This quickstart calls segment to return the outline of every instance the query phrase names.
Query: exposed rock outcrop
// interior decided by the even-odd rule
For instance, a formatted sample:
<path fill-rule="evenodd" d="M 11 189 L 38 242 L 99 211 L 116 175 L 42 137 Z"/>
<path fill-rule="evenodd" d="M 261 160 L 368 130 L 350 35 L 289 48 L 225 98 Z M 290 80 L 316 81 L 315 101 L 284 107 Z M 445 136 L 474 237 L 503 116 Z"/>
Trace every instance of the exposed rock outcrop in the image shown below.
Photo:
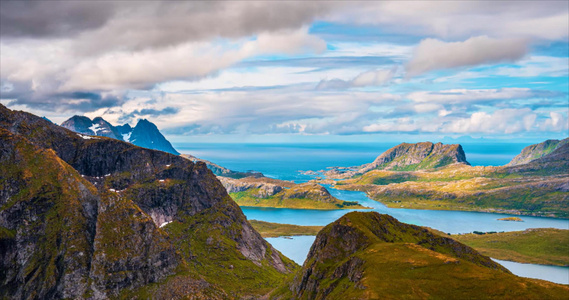
<path fill-rule="evenodd" d="M 543 157 L 552 153 L 557 149 L 563 147 L 569 143 L 569 138 L 561 140 L 547 140 L 541 143 L 528 146 L 523 149 L 520 154 L 514 157 L 506 166 L 514 166 L 526 164 Z"/>
<path fill-rule="evenodd" d="M 168 153 L 146 149 L 105 137 L 85 139 L 75 133 L 27 113 L 10 110 L 0 105 L 0 238 L 0 297 L 31 299 L 88 298 L 99 299 L 136 294 L 141 290 L 158 299 L 172 294 L 181 297 L 190 293 L 197 297 L 212 299 L 249 296 L 257 297 L 266 292 L 296 266 L 273 248 L 252 228 L 239 208 L 231 199 L 221 184 L 206 166 Z M 220 275 L 220 260 L 231 264 L 231 274 Z M 239 280 L 240 286 L 230 285 Z M 152 283 L 152 291 L 145 290 Z"/>
<path fill-rule="evenodd" d="M 446 166 L 451 164 L 458 163 L 469 165 L 461 145 L 457 144 L 449 145 L 445 145 L 441 143 L 422 142 L 414 144 L 403 143 L 388 150 L 376 158 L 372 163 L 363 166 L 358 172 L 361 173 L 374 169 L 397 170 L 412 170 L 431 169 Z"/>

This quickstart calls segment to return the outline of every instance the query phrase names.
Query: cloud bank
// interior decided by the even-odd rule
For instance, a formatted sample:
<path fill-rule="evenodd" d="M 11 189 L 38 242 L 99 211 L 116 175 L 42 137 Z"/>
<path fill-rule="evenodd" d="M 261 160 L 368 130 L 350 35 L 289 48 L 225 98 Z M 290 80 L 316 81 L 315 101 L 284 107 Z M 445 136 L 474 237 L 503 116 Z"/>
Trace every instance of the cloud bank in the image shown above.
<path fill-rule="evenodd" d="M 424 39 L 416 48 L 412 59 L 406 66 L 407 76 L 416 76 L 429 71 L 479 65 L 483 64 L 507 62 L 513 62 L 522 58 L 527 52 L 527 40 L 521 39 L 507 39 L 503 40 L 493 39 L 486 36 L 480 36 L 471 38 L 463 42 L 445 42 L 434 39 Z"/>

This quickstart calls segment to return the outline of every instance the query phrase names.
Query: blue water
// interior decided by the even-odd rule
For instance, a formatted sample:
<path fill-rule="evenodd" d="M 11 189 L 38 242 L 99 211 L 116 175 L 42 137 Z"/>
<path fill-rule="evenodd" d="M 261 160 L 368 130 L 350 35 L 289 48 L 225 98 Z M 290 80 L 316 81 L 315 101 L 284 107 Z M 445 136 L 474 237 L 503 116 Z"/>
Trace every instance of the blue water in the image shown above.
<path fill-rule="evenodd" d="M 444 232 L 454 234 L 478 231 L 518 231 L 530 228 L 550 228 L 569 229 L 569 220 L 538 217 L 520 216 L 525 222 L 518 222 L 498 221 L 499 218 L 510 217 L 515 215 L 458 211 L 444 211 L 389 208 L 379 202 L 369 199 L 364 192 L 337 190 L 326 186 L 332 195 L 339 199 L 352 201 L 356 201 L 367 207 L 371 207 L 377 212 L 390 215 L 402 222 L 422 226 L 428 226 Z M 354 210 L 312 210 L 271 208 L 241 207 L 247 218 L 270 222 L 303 225 L 326 225 L 336 220 L 346 213 Z"/>
<path fill-rule="evenodd" d="M 296 182 L 306 181 L 310 178 L 300 174 L 299 169 L 304 171 L 311 170 L 316 171 L 335 166 L 347 167 L 360 165 L 372 162 L 379 155 L 390 148 L 394 147 L 397 143 L 351 143 L 347 144 L 329 143 L 307 144 L 232 144 L 210 143 L 193 144 L 179 143 L 174 145 L 179 152 L 186 154 L 191 154 L 197 157 L 208 160 L 233 170 L 240 171 L 256 170 L 270 177 L 283 180 L 292 180 Z M 506 164 L 528 144 L 508 143 L 486 145 L 462 144 L 465 151 L 467 160 L 473 165 L 488 166 L 497 166 Z"/>
<path fill-rule="evenodd" d="M 504 266 L 514 274 L 518 276 L 545 280 L 561 284 L 569 284 L 569 267 L 553 266 L 546 265 L 526 264 L 508 261 L 493 259 L 495 261 Z M 275 238 L 265 238 L 270 243 L 283 254 L 291 259 L 301 266 L 304 262 L 308 254 L 310 247 L 315 240 L 315 236 L 296 236 L 288 238 L 279 237 Z"/>
<path fill-rule="evenodd" d="M 518 276 L 545 280 L 561 284 L 569 284 L 569 267 L 551 266 L 540 265 L 532 264 L 524 264 L 515 262 L 492 259 L 495 261 L 504 266 L 514 274 Z"/>
<path fill-rule="evenodd" d="M 285 237 L 266 238 L 267 241 L 282 253 L 282 254 L 291 259 L 298 264 L 302 265 L 306 259 L 311 246 L 316 238 L 315 236 L 292 236 L 294 237 L 283 238 Z"/>
<path fill-rule="evenodd" d="M 397 144 L 379 143 L 354 143 L 352 144 L 174 144 L 180 152 L 208 160 L 233 170 L 242 171 L 254 170 L 276 179 L 304 182 L 315 177 L 301 174 L 300 170 L 305 171 L 309 170 L 318 171 L 334 166 L 356 166 L 371 162 L 379 155 Z M 465 233 L 475 231 L 517 231 L 529 228 L 552 228 L 569 229 L 569 220 L 537 217 L 522 216 L 523 222 L 509 222 L 496 220 L 513 215 L 474 212 L 452 211 L 439 211 L 389 208 L 378 202 L 371 200 L 362 192 L 337 190 L 327 187 L 332 195 L 343 200 L 356 201 L 381 213 L 389 214 L 402 222 L 434 228 L 452 234 Z M 242 209 L 247 218 L 271 222 L 304 225 L 327 225 L 352 210 L 334 210 L 330 211 L 243 207 Z M 506 164 L 528 144 L 463 144 L 467 159 L 473 166 L 497 166 Z M 267 239 L 274 247 L 299 264 L 303 263 L 315 237 L 307 237 L 279 238 Z M 524 264 L 510 265 L 513 273 L 528 277 L 550 280 L 556 282 L 566 282 L 565 278 L 569 278 L 569 268 L 565 268 Z M 556 275 L 543 275 L 544 272 Z"/>

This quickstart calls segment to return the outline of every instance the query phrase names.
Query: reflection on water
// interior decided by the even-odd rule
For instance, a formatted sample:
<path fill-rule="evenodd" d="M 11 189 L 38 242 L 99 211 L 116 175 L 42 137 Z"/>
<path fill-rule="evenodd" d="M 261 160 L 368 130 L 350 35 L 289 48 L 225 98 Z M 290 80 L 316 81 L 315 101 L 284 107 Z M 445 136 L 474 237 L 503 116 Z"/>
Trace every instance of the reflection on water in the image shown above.
<path fill-rule="evenodd" d="M 502 265 L 512 272 L 514 274 L 523 277 L 525 277 L 546 280 L 557 283 L 564 284 L 569 284 L 569 267 L 551 266 L 547 265 L 525 264 L 515 262 L 492 259 Z"/>

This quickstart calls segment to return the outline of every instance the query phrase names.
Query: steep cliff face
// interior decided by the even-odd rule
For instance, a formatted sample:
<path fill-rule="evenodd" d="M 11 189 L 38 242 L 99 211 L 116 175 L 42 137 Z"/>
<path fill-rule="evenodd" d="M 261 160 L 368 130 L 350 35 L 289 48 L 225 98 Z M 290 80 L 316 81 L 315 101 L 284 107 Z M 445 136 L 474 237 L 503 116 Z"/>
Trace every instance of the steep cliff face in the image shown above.
<path fill-rule="evenodd" d="M 569 143 L 569 138 L 561 140 L 547 140 L 541 143 L 528 146 L 523 149 L 520 154 L 514 157 L 506 166 L 513 166 L 525 164 L 542 157 L 551 153 L 557 149 Z"/>
<path fill-rule="evenodd" d="M 456 163 L 469 164 L 466 160 L 466 157 L 461 145 L 457 144 L 449 145 L 445 145 L 441 143 L 422 142 L 414 144 L 403 143 L 388 150 L 379 156 L 371 163 L 362 167 L 358 172 L 363 173 L 373 169 L 400 170 L 408 171 L 415 170 L 429 169 L 441 167 Z"/>
<path fill-rule="evenodd" d="M 469 247 L 451 239 L 439 236 L 421 227 L 401 223 L 389 216 L 376 213 L 352 212 L 325 227 L 319 233 L 302 268 L 290 283 L 273 293 L 272 298 L 279 299 L 340 299 L 461 298 L 500 298 L 506 295 L 515 298 L 562 298 L 569 288 L 565 286 L 517 277 L 498 264 Z"/>
<path fill-rule="evenodd" d="M 99 197 L 96 189 L 72 168 L 56 156 L 53 151 L 36 147 L 23 138 L 0 128 L 0 202 L 0 246 L 0 298 L 9 297 L 15 299 L 66 298 L 83 295 L 87 291 L 92 256 Z"/>
<path fill-rule="evenodd" d="M 146 149 L 109 138 L 85 138 L 27 113 L 11 111 L 0 105 L 1 152 L 0 179 L 2 183 L 0 215 L 0 239 L 2 255 L 0 297 L 35 298 L 90 298 L 99 299 L 117 296 L 135 297 L 140 293 L 154 297 L 182 297 L 190 293 L 197 297 L 210 298 L 257 296 L 267 292 L 297 266 L 265 242 L 253 228 L 219 182 L 203 163 L 195 164 L 183 158 L 163 152 Z M 228 265 L 220 268 L 221 261 Z"/>

